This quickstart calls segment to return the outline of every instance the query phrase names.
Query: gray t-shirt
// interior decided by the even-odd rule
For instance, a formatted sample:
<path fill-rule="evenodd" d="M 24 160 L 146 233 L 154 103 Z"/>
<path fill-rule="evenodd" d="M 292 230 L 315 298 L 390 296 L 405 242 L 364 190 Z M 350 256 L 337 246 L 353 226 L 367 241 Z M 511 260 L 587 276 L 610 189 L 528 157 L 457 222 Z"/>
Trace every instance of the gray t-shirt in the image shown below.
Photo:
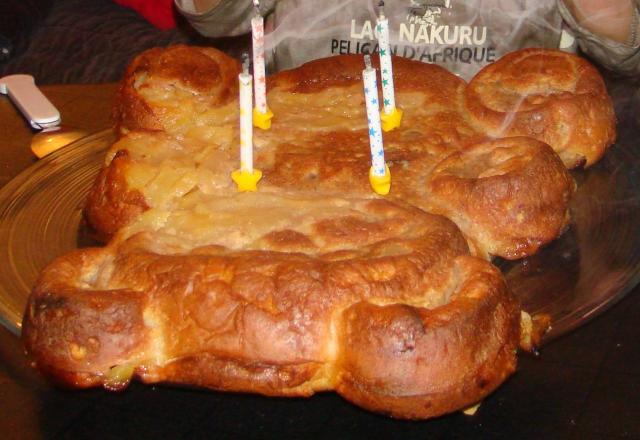
<path fill-rule="evenodd" d="M 523 47 L 542 47 L 575 50 L 577 43 L 609 68 L 636 72 L 640 59 L 640 32 L 632 32 L 633 40 L 625 44 L 599 38 L 579 27 L 561 0 L 386 0 L 383 13 L 389 20 L 391 50 L 396 55 L 441 65 L 466 79 L 470 78 L 483 66 L 499 58 L 506 53 Z M 378 7 L 378 0 L 263 0 L 260 11 L 267 16 L 265 46 L 269 70 L 274 71 L 292 68 L 312 59 L 347 53 L 372 53 L 378 50 L 375 30 Z M 178 9 L 201 34 L 208 36 L 216 36 L 240 34 L 250 30 L 249 22 L 255 13 L 251 0 L 221 0 L 212 9 L 196 14 L 191 0 L 175 0 Z M 639 27 L 636 13 L 634 30 Z"/>

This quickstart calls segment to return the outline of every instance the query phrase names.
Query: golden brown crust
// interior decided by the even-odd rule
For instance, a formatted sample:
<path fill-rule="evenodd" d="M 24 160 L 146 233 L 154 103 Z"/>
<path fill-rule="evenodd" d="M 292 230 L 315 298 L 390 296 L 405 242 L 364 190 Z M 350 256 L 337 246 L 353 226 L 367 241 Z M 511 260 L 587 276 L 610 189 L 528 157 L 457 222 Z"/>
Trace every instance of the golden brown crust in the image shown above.
<path fill-rule="evenodd" d="M 437 190 L 430 175 L 435 168 L 441 169 L 452 162 L 446 157 L 461 151 L 477 151 L 474 145 L 483 143 L 487 137 L 473 128 L 464 110 L 465 82 L 440 67 L 398 58 L 393 68 L 398 79 L 397 98 L 405 113 L 403 126 L 385 135 L 385 157 L 393 175 L 391 198 L 407 201 L 428 211 L 434 211 L 450 217 L 462 228 L 479 255 L 493 255 L 508 258 L 520 258 L 530 254 L 562 233 L 568 223 L 569 176 L 548 153 L 530 155 L 526 161 L 510 161 L 511 166 L 527 164 L 528 169 L 513 170 L 518 177 L 518 191 L 504 191 L 506 179 L 482 179 L 482 190 L 469 193 L 459 185 L 453 187 L 453 192 Z M 368 180 L 369 149 L 361 81 L 362 56 L 351 55 L 313 61 L 293 70 L 279 73 L 269 78 L 269 102 L 277 118 L 269 131 L 255 130 L 256 160 L 262 171 L 261 191 L 368 196 L 371 192 Z M 199 183 L 193 187 L 210 193 L 234 191 L 227 173 L 236 166 L 237 157 L 231 153 L 238 140 L 235 118 L 221 125 L 211 124 L 198 113 L 178 128 L 170 121 L 183 118 L 181 108 L 161 127 L 168 135 L 177 137 L 178 145 L 150 133 L 132 132 L 121 141 L 119 148 L 138 148 L 144 136 L 153 137 L 158 147 L 150 146 L 147 153 L 138 152 L 129 156 L 131 169 L 159 165 L 160 151 L 181 151 L 186 158 L 206 153 L 199 162 L 193 161 L 192 181 L 204 182 L 201 169 L 210 169 L 208 182 L 216 182 L 216 188 L 204 188 Z M 149 207 L 156 207 L 155 198 L 145 186 L 138 183 L 135 187 L 140 189 Z M 528 139 L 520 138 L 524 146 L 518 147 L 515 140 L 510 143 L 511 156 L 527 149 Z M 514 217 L 511 206 L 528 213 L 523 222 L 509 223 Z M 486 194 L 501 192 L 501 204 L 491 204 Z M 473 173 L 473 155 L 465 152 L 465 166 Z M 466 197 L 466 205 L 483 207 L 472 210 L 455 201 L 455 197 Z M 209 104 L 211 112 L 229 110 L 223 105 Z M 449 204 L 448 198 L 461 209 L 455 211 L 441 209 Z M 119 227 L 126 225 L 131 218 L 111 215 L 120 220 Z M 149 93 L 162 87 L 148 85 Z M 184 192 L 178 191 L 174 199 L 179 199 Z M 541 176 L 532 170 L 544 170 Z M 172 188 L 164 188 L 168 195 Z M 166 160 L 167 167 L 174 163 Z"/>
<path fill-rule="evenodd" d="M 39 354 L 38 367 L 58 382 L 73 387 L 87 387 L 101 385 L 105 379 L 95 371 L 104 371 L 129 359 L 132 353 L 144 347 L 149 336 L 141 315 L 144 308 L 144 298 L 130 289 L 94 290 L 86 288 L 95 272 L 96 265 L 109 258 L 109 254 L 98 249 L 76 251 L 58 260 L 50 269 L 43 272 L 31 296 L 25 312 L 22 333 L 23 340 L 30 351 Z"/>
<path fill-rule="evenodd" d="M 475 403 L 491 392 L 514 371 L 516 366 L 514 337 L 519 334 L 518 306 L 509 292 L 498 270 L 479 260 L 468 257 L 458 257 L 453 268 L 459 284 L 451 301 L 442 307 L 431 309 L 395 304 L 383 307 L 361 302 L 345 310 L 342 321 L 338 389 L 341 394 L 361 406 L 397 417 L 416 419 L 438 416 Z"/>
<path fill-rule="evenodd" d="M 307 94 L 320 92 L 329 88 L 362 85 L 363 56 L 352 54 L 319 59 L 308 62 L 297 68 L 277 73 L 268 78 L 268 89 L 280 89 L 290 93 L 296 93 Z M 417 62 L 401 57 L 392 57 L 394 69 L 394 84 L 396 92 L 407 92 L 424 91 L 432 94 L 430 101 L 435 100 L 444 105 L 456 100 L 458 89 L 465 86 L 465 82 L 438 65 Z M 373 68 L 379 69 L 379 57 L 371 57 Z"/>
<path fill-rule="evenodd" d="M 440 214 L 452 219 L 462 230 L 479 254 L 515 259 L 531 255 L 561 234 L 569 224 L 569 202 L 575 186 L 572 178 L 554 152 L 545 144 L 530 138 L 509 138 L 470 144 L 461 150 L 446 154 L 447 150 L 416 144 L 410 149 L 395 141 L 401 134 L 391 136 L 387 156 L 393 175 L 393 191 L 389 198 L 417 206 L 424 210 Z M 265 147 L 256 155 L 264 174 L 261 186 L 261 193 L 297 192 L 323 196 L 340 195 L 369 196 L 371 192 L 367 178 L 367 137 L 363 134 L 339 131 L 302 144 L 277 144 L 274 153 Z M 153 176 L 136 183 L 134 194 L 147 194 L 140 199 L 150 207 L 178 203 L 186 192 L 193 189 L 224 195 L 234 190 L 226 172 L 234 167 L 235 157 L 217 152 L 215 158 L 216 169 L 207 165 L 205 175 L 194 164 L 192 170 L 171 178 L 164 178 L 162 172 L 154 172 Z M 111 234 L 129 223 L 135 216 L 126 198 L 119 199 L 116 195 L 107 210 L 90 199 L 86 215 L 92 226 L 111 222 Z M 115 149 L 132 147 L 134 142 L 148 142 L 156 147 L 176 150 L 175 143 L 158 134 L 133 133 L 122 138 Z M 106 170 L 110 172 L 149 165 L 148 160 L 138 153 L 121 154 Z M 160 188 L 163 197 L 158 197 L 155 182 L 169 180 L 176 190 L 174 196 L 170 187 Z M 280 240 L 286 240 L 286 230 L 277 233 Z M 208 179 L 221 184 L 213 189 Z M 172 169 L 181 169 L 174 161 Z M 102 188 L 93 188 L 99 196 Z"/>
<path fill-rule="evenodd" d="M 573 54 L 545 49 L 525 49 L 506 55 L 496 62 L 487 66 L 474 77 L 466 89 L 465 101 L 472 123 L 480 130 L 494 137 L 515 136 L 529 136 L 549 144 L 560 156 L 567 167 L 590 166 L 598 160 L 615 140 L 616 136 L 613 106 L 603 81 L 597 70 L 585 60 Z"/>
<path fill-rule="evenodd" d="M 127 69 L 121 82 L 113 114 L 117 133 L 123 133 L 134 129 L 162 130 L 181 116 L 174 113 L 183 110 L 187 113 L 191 108 L 182 108 L 179 101 L 189 97 L 192 101 L 195 96 L 205 106 L 220 106 L 236 98 L 237 92 L 237 76 L 240 70 L 239 63 L 215 48 L 193 47 L 177 45 L 166 48 L 155 48 L 145 51 L 134 59 Z M 150 89 L 154 89 L 160 93 L 146 94 Z M 184 114 L 183 117 L 191 118 L 192 114 Z"/>
<path fill-rule="evenodd" d="M 113 386 L 112 370 L 124 367 L 144 381 L 182 383 L 224 390 L 257 392 L 269 395 L 307 396 L 319 391 L 334 389 L 364 407 L 406 418 L 425 418 L 477 402 L 513 371 L 519 334 L 518 308 L 497 270 L 479 259 L 468 257 L 465 242 L 455 226 L 443 218 L 376 200 L 356 202 L 368 219 L 366 236 L 349 234 L 366 226 L 352 216 L 316 222 L 313 239 L 328 243 L 341 235 L 340 245 L 348 249 L 359 242 L 358 252 L 322 252 L 315 254 L 282 252 L 281 243 L 271 243 L 281 251 L 235 251 L 219 248 L 171 256 L 145 251 L 146 245 L 157 238 L 143 233 L 105 248 L 82 251 L 56 260 L 45 272 L 29 302 L 22 335 L 28 350 L 36 356 L 38 367 L 70 386 Z"/>
<path fill-rule="evenodd" d="M 368 183 L 369 150 L 361 80 L 362 57 L 353 55 L 319 60 L 269 78 L 269 105 L 276 115 L 270 130 L 254 132 L 255 160 L 264 174 L 257 193 L 236 193 L 228 173 L 237 165 L 237 62 L 212 49 L 177 47 L 148 51 L 134 60 L 122 83 L 116 116 L 121 138 L 112 146 L 84 211 L 89 223 L 103 234 L 115 236 L 106 248 L 84 250 L 59 258 L 44 271 L 29 300 L 23 326 L 24 343 L 43 371 L 66 386 L 120 389 L 133 378 L 149 383 L 165 382 L 279 396 L 308 396 L 319 391 L 334 390 L 360 406 L 396 417 L 414 419 L 433 417 L 479 402 L 515 370 L 515 350 L 522 337 L 520 308 L 496 268 L 472 255 L 523 258 L 558 236 L 568 226 L 568 204 L 575 185 L 559 157 L 548 145 L 528 137 L 493 139 L 496 119 L 480 125 L 469 96 L 484 91 L 485 72 L 471 93 L 463 81 L 436 66 L 394 58 L 397 103 L 405 111 L 402 127 L 385 134 L 385 154 L 392 173 L 392 192 L 385 198 L 374 196 Z M 561 93 L 561 114 L 597 101 L 605 114 L 611 102 L 602 97 L 601 80 L 582 64 L 547 52 L 521 52 L 531 62 L 529 55 L 557 60 L 548 76 L 563 85 L 579 78 L 577 90 Z M 577 146 L 559 152 L 564 160 L 580 154 L 593 162 L 605 147 L 575 142 L 583 133 L 570 138 Z M 578 127 L 594 121 L 591 114 L 572 113 Z M 541 76 L 532 69 L 522 82 L 532 88 Z M 610 127 L 592 129 L 611 140 Z M 542 130 L 548 134 L 553 118 Z"/>
<path fill-rule="evenodd" d="M 473 146 L 463 151 L 454 153 L 439 163 L 428 178 L 427 187 L 431 197 L 432 210 L 454 220 L 464 233 L 489 254 L 511 259 L 518 259 L 535 253 L 543 245 L 557 238 L 569 224 L 569 201 L 575 189 L 575 182 L 549 146 L 532 138 L 519 138 L 515 137 L 488 141 Z"/>
<path fill-rule="evenodd" d="M 125 176 L 127 167 L 129 163 L 129 156 L 126 150 L 119 150 L 108 165 L 101 169 L 88 195 L 83 212 L 85 220 L 90 228 L 96 233 L 98 239 L 105 241 L 109 240 L 118 230 L 145 211 L 148 207 L 143 194 L 136 190 L 130 188 Z"/>

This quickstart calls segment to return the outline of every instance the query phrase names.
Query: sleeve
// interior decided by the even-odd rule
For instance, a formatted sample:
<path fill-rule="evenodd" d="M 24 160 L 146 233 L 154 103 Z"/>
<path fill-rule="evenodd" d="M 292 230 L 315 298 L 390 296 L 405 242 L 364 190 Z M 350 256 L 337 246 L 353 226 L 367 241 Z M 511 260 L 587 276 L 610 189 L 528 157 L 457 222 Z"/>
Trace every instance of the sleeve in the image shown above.
<path fill-rule="evenodd" d="M 584 52 L 600 65 L 612 70 L 627 74 L 635 74 L 640 73 L 640 18 L 638 8 L 638 1 L 634 0 L 634 14 L 631 25 L 632 27 L 628 40 L 623 43 L 611 40 L 597 35 L 579 25 L 573 16 L 563 0 L 558 0 L 558 5 L 559 11 L 565 21 L 572 30 L 580 48 Z"/>
<path fill-rule="evenodd" d="M 216 0 L 205 2 L 209 5 L 203 8 L 198 8 L 193 0 L 174 0 L 177 9 L 197 32 L 204 36 L 209 37 L 235 36 L 249 32 L 251 27 L 250 22 L 252 18 L 255 14 L 252 0 Z M 275 0 L 262 0 L 260 9 L 263 14 L 270 12 L 274 5 Z"/>

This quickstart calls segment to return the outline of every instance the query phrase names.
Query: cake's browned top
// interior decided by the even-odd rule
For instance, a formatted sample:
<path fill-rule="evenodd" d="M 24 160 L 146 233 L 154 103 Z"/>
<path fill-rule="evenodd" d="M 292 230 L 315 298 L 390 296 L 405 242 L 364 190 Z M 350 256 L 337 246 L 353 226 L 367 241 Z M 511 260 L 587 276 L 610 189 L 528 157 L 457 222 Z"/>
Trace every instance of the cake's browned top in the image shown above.
<path fill-rule="evenodd" d="M 568 224 L 568 204 L 575 185 L 557 153 L 565 148 L 528 137 L 497 138 L 492 126 L 500 109 L 482 110 L 471 95 L 489 90 L 482 72 L 474 89 L 440 67 L 394 58 L 396 101 L 405 113 L 401 127 L 384 135 L 385 157 L 392 173 L 391 193 L 383 199 L 372 192 L 368 179 L 370 157 L 361 73 L 363 57 L 347 56 L 318 60 L 268 78 L 268 103 L 275 116 L 270 130 L 254 130 L 254 165 L 264 173 L 257 193 L 238 193 L 229 175 L 239 164 L 237 83 L 238 63 L 214 50 L 181 46 L 145 52 L 132 63 L 122 83 L 116 114 L 119 138 L 108 153 L 85 210 L 86 219 L 100 233 L 114 237 L 105 249 L 82 250 L 54 262 L 42 275 L 31 296 L 24 322 L 24 341 L 42 369 L 68 385 L 119 388 L 134 376 L 148 382 L 167 381 L 234 391 L 249 391 L 272 395 L 307 395 L 330 388 L 363 407 L 405 418 L 429 418 L 479 401 L 514 371 L 520 321 L 519 308 L 496 268 L 478 257 L 522 258 L 557 237 Z M 539 95 L 527 110 L 534 122 L 543 117 L 543 140 L 561 137 L 563 126 L 554 126 L 542 101 L 553 102 L 558 94 L 575 109 L 586 95 L 606 104 L 606 93 L 590 75 L 574 57 L 551 51 L 538 54 L 552 61 L 547 72 L 526 71 L 521 84 L 527 92 Z M 509 59 L 492 75 L 511 87 Z M 573 150 L 587 158 L 589 133 L 584 132 L 585 144 Z M 556 92 L 572 80 L 582 85 L 574 90 Z M 513 62 L 533 62 L 526 51 Z M 513 107 L 506 94 L 492 97 Z"/>
<path fill-rule="evenodd" d="M 223 106 L 237 98 L 237 76 L 240 70 L 239 63 L 213 48 L 190 47 L 177 45 L 171 47 L 150 49 L 134 59 L 127 69 L 118 94 L 118 102 L 114 109 L 114 115 L 117 130 L 128 130 L 140 128 L 164 130 L 166 125 L 171 124 L 179 125 L 186 123 L 196 115 L 214 107 Z M 145 99 L 138 98 L 145 95 Z"/>
<path fill-rule="evenodd" d="M 384 135 L 385 157 L 392 173 L 392 190 L 389 197 L 453 218 L 466 235 L 477 254 L 517 258 L 532 254 L 541 246 L 557 237 L 568 224 L 568 201 L 574 187 L 571 178 L 551 148 L 523 137 L 508 142 L 492 139 L 480 129 L 465 106 L 468 89 L 463 81 L 440 67 L 394 57 L 394 70 L 397 102 L 404 112 L 402 127 Z M 193 190 L 217 197 L 235 191 L 229 172 L 238 166 L 239 145 L 237 101 L 211 103 L 198 87 L 174 88 L 165 84 L 176 82 L 159 74 L 155 80 L 150 73 L 140 87 L 130 68 L 122 89 L 120 129 L 125 135 L 112 149 L 106 163 L 118 182 L 124 179 L 130 198 L 141 194 L 140 204 L 121 206 L 122 215 L 114 215 L 115 209 L 104 209 L 105 191 L 100 186 L 94 189 L 88 211 L 89 222 L 98 230 L 110 235 L 130 221 L 133 212 L 149 207 L 167 209 Z M 268 79 L 268 103 L 275 116 L 271 130 L 254 132 L 255 164 L 264 174 L 259 186 L 262 193 L 373 197 L 368 178 L 370 152 L 361 75 L 363 65 L 362 56 L 351 55 L 313 61 L 293 70 L 274 75 Z M 472 179 L 448 192 L 432 184 L 432 171 L 451 154 L 463 154 L 464 176 L 476 173 Z M 566 82 L 575 77 L 575 71 L 568 68 L 576 57 L 548 51 L 547 57 L 560 66 L 549 68 L 547 83 Z M 153 123 L 145 126 L 149 114 L 128 113 L 123 103 L 131 100 L 152 109 Z M 502 191 L 501 203 L 493 205 L 487 191 Z M 128 160 L 110 161 L 114 153 L 126 149 Z M 224 64 L 224 57 L 210 57 L 216 65 Z M 481 158 L 488 157 L 508 157 L 490 163 Z M 198 72 L 196 64 L 180 72 Z M 464 203 L 454 201 L 456 194 L 465 199 Z M 181 63 L 189 65 L 191 58 L 185 56 Z M 141 55 L 141 63 L 154 53 Z M 469 184 L 484 188 L 470 191 Z M 152 134 L 139 128 L 160 130 Z M 509 163 L 509 169 L 502 171 L 503 163 Z M 102 209 L 92 209 L 98 201 Z M 221 85 L 228 77 L 220 75 Z M 453 211 L 443 207 L 457 206 Z"/>
<path fill-rule="evenodd" d="M 259 392 L 270 395 L 309 395 L 318 391 L 334 389 L 363 407 L 405 418 L 424 418 L 451 411 L 478 400 L 498 386 L 515 368 L 515 349 L 519 339 L 519 310 L 497 270 L 484 261 L 469 256 L 465 239 L 455 225 L 444 218 L 382 200 L 289 198 L 278 196 L 243 194 L 211 206 L 171 212 L 160 227 L 136 231 L 147 213 L 122 231 L 105 249 L 82 250 L 58 259 L 42 275 L 29 301 L 22 336 L 43 371 L 65 384 L 81 387 L 97 385 L 118 389 L 134 376 L 149 382 L 167 381 L 227 390 Z M 193 226 L 215 222 L 214 235 L 193 237 Z M 263 224 L 255 224 L 256 217 L 241 217 L 252 208 L 266 208 Z M 224 235 L 224 219 L 239 219 L 231 237 Z M 300 218 L 285 211 L 295 207 Z"/>
<path fill-rule="evenodd" d="M 208 205 L 186 206 L 168 213 L 162 224 L 146 225 L 142 219 L 127 228 L 102 252 L 78 253 L 75 257 L 63 258 L 45 273 L 38 286 L 39 294 L 67 289 L 78 291 L 73 294 L 89 296 L 91 292 L 122 291 L 137 292 L 142 299 L 146 323 L 166 321 L 163 333 L 186 331 L 194 338 L 175 336 L 176 346 L 167 346 L 174 337 L 169 338 L 152 353 L 126 352 L 118 364 L 134 362 L 159 364 L 203 350 L 225 356 L 267 363 L 328 362 L 335 358 L 336 342 L 329 335 L 332 320 L 343 310 L 361 300 L 380 305 L 399 303 L 431 308 L 448 302 L 455 289 L 451 267 L 455 258 L 468 253 L 465 240 L 455 225 L 443 217 L 430 215 L 414 208 L 402 208 L 384 200 L 313 199 L 242 194 L 218 200 L 210 200 Z M 74 342 L 88 351 L 70 369 L 106 372 L 113 365 L 93 357 L 104 355 L 104 350 L 91 351 L 91 343 Z M 164 301 L 184 302 L 184 310 L 163 305 Z M 58 365 L 62 366 L 67 347 L 59 346 L 61 354 Z M 261 208 L 262 219 L 249 213 Z M 48 306 L 63 311 L 64 305 Z"/>
<path fill-rule="evenodd" d="M 465 103 L 474 126 L 494 137 L 515 136 L 529 136 L 550 144 L 569 168 L 582 165 L 589 166 L 599 160 L 608 146 L 616 140 L 615 117 L 612 104 L 603 80 L 596 69 L 584 59 L 564 52 L 539 49 L 526 49 L 506 55 L 497 62 L 486 67 L 473 78 L 465 92 Z"/>

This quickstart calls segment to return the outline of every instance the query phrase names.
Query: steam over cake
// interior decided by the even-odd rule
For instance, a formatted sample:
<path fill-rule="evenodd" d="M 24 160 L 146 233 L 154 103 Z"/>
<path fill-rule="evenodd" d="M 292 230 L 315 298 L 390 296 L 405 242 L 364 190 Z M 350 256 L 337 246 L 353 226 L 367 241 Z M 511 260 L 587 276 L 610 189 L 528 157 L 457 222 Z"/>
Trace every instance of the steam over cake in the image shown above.
<path fill-rule="evenodd" d="M 23 322 L 23 340 L 41 370 L 55 380 L 76 387 L 124 388 L 133 377 L 148 383 L 166 382 L 278 396 L 306 396 L 331 389 L 361 407 L 402 418 L 428 418 L 475 404 L 502 383 L 516 368 L 516 348 L 535 345 L 543 326 L 521 318 L 520 308 L 497 269 L 488 262 L 493 255 L 513 259 L 530 255 L 563 233 L 569 222 L 568 204 L 575 185 L 565 166 L 592 165 L 615 139 L 614 112 L 602 80 L 594 68 L 574 55 L 532 48 L 511 54 L 480 72 L 469 85 L 438 66 L 394 58 L 396 98 L 405 115 L 400 128 L 385 134 L 385 156 L 393 177 L 390 195 L 381 198 L 371 191 L 368 179 L 370 157 L 362 81 L 362 56 L 342 56 L 314 61 L 267 78 L 268 102 L 275 116 L 271 130 L 254 132 L 254 164 L 264 172 L 257 193 L 238 193 L 229 175 L 239 164 L 237 62 L 214 49 L 176 46 L 144 52 L 131 63 L 122 82 L 115 111 L 118 141 L 111 147 L 84 209 L 87 221 L 108 243 L 105 248 L 83 249 L 57 259 L 43 272 L 32 293 Z"/>

